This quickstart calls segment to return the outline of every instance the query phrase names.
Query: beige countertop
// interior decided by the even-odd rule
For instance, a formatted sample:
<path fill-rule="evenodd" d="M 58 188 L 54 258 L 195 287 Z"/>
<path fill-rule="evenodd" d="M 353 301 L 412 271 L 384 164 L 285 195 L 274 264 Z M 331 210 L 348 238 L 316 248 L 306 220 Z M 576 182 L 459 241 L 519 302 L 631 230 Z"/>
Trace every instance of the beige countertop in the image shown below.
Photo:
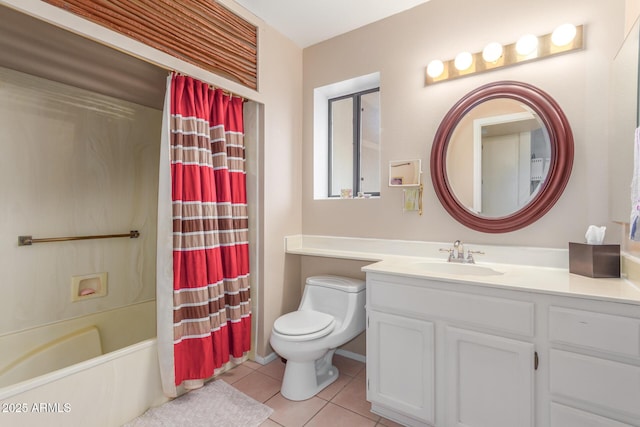
<path fill-rule="evenodd" d="M 439 249 L 447 244 L 434 242 L 395 241 L 379 239 L 359 239 L 325 236 L 288 236 L 285 240 L 286 253 L 315 256 L 370 261 L 362 270 L 368 273 L 378 273 L 490 287 L 611 301 L 640 305 L 640 285 L 624 278 L 592 278 L 570 273 L 568 267 L 568 251 L 559 249 L 502 247 L 483 245 L 466 245 L 474 249 L 482 249 L 486 255 L 477 256 L 475 265 L 447 263 L 445 253 L 439 253 Z"/>
<path fill-rule="evenodd" d="M 640 287 L 632 282 L 623 278 L 592 278 L 570 273 L 569 269 L 479 262 L 469 267 L 480 266 L 499 273 L 490 275 L 462 274 L 450 273 L 439 271 L 439 264 L 447 264 L 446 261 L 436 259 L 401 257 L 389 257 L 378 262 L 364 267 L 363 271 L 370 273 L 382 273 L 401 276 L 477 285 L 482 286 L 578 297 L 636 304 L 640 304 Z M 461 272 L 466 265 L 459 265 Z"/>

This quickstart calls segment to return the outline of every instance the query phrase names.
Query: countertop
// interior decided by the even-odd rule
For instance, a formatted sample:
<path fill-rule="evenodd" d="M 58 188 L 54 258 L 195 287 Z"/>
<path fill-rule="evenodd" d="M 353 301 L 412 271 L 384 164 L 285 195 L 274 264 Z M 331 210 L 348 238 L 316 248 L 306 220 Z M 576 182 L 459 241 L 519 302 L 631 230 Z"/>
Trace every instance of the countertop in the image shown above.
<path fill-rule="evenodd" d="M 565 261 L 568 257 L 568 251 L 558 249 L 495 247 L 484 245 L 466 245 L 475 249 L 484 249 L 489 256 L 476 256 L 476 263 L 472 265 L 447 263 L 445 253 L 437 253 L 444 243 L 403 241 L 388 241 L 381 239 L 358 239 L 324 236 L 288 236 L 285 241 L 286 253 L 314 256 L 370 261 L 370 264 L 361 269 L 367 273 L 381 273 L 406 277 L 420 278 L 490 287 L 594 299 L 640 305 L 640 285 L 624 278 L 592 278 L 570 273 Z M 459 274 L 437 271 L 449 268 L 449 264 L 454 265 L 454 269 L 464 272 L 461 268 L 478 266 L 493 270 L 482 270 L 477 274 Z M 522 255 L 522 263 L 515 257 L 513 253 Z M 426 256 L 415 256 L 416 252 Z"/>
<path fill-rule="evenodd" d="M 362 268 L 366 273 L 382 273 L 401 276 L 477 285 L 482 286 L 578 297 L 627 303 L 640 305 L 640 286 L 624 278 L 592 278 L 570 273 L 569 269 L 479 262 L 471 265 L 489 268 L 501 274 L 490 275 L 456 274 L 434 271 L 430 267 L 438 268 L 438 264 L 447 264 L 443 260 L 424 258 L 398 257 L 392 256 Z M 460 265 L 463 269 L 466 265 Z"/>

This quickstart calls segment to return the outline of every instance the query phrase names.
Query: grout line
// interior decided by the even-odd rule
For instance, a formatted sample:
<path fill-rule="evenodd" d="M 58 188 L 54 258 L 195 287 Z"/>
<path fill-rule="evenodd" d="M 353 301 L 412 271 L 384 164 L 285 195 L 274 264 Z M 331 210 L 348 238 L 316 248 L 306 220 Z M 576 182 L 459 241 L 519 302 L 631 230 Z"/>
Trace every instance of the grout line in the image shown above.
<path fill-rule="evenodd" d="M 321 408 L 320 408 L 310 417 L 308 421 L 303 424 L 304 425 L 306 425 L 318 415 L 330 402 L 320 398 L 320 400 L 324 401 L 325 403 L 323 404 Z"/>
<path fill-rule="evenodd" d="M 352 383 L 352 382 L 358 378 L 361 373 L 367 367 L 363 367 L 354 374 L 356 375 L 351 375 L 341 372 L 340 375 L 349 379 L 344 383 L 340 389 L 336 391 L 330 399 L 326 399 L 321 397 L 316 394 L 314 397 L 318 398 L 324 404 L 303 424 L 306 425 L 312 421 L 323 410 L 330 404 L 356 415 L 361 418 L 375 423 L 375 426 L 385 427 L 381 423 L 384 418 L 374 414 L 377 418 L 377 419 L 370 418 L 347 407 L 341 405 L 333 401 Z M 277 378 L 261 371 L 267 365 L 262 365 L 255 368 L 250 367 L 251 373 L 249 375 L 256 373 L 268 378 L 281 382 L 282 378 Z M 279 388 L 274 394 L 266 398 L 262 403 L 268 406 L 267 402 L 281 393 Z M 281 427 L 287 427 L 279 423 L 270 417 L 269 420 Z M 244 376 L 238 379 L 239 380 L 247 376 Z"/>

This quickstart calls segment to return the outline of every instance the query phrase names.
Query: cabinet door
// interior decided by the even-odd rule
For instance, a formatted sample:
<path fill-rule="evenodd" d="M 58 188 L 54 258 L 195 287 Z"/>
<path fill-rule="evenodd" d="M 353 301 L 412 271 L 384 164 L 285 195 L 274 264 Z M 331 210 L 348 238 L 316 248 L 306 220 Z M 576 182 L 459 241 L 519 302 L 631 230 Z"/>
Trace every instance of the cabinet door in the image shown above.
<path fill-rule="evenodd" d="M 367 372 L 368 382 L 367 399 L 373 403 L 377 403 L 433 425 L 434 421 L 434 325 L 430 322 L 417 320 L 371 311 L 368 316 L 367 343 Z"/>
<path fill-rule="evenodd" d="M 552 402 L 550 408 L 551 427 L 632 427 L 632 426 L 580 410 Z"/>
<path fill-rule="evenodd" d="M 628 364 L 556 349 L 551 349 L 550 354 L 550 390 L 553 395 L 571 399 L 600 408 L 633 417 L 640 421 L 640 367 Z"/>
<path fill-rule="evenodd" d="M 461 427 L 522 427 L 533 426 L 533 389 L 534 353 L 533 344 L 456 328 L 446 327 L 446 373 L 447 425 Z"/>

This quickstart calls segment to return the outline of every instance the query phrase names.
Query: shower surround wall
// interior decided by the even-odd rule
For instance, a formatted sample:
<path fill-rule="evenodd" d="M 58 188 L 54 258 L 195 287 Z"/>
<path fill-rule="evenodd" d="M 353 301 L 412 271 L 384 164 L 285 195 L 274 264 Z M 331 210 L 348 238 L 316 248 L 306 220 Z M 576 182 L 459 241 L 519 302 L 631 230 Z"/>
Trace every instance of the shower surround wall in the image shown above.
<path fill-rule="evenodd" d="M 160 111 L 5 69 L 0 67 L 0 130 L 3 152 L 0 158 L 0 192 L 3 203 L 0 209 L 0 268 L 2 272 L 4 309 L 0 312 L 0 336 L 42 325 L 155 299 L 155 262 L 158 160 L 161 123 Z M 72 276 L 107 272 L 108 289 L 106 296 L 72 302 Z M 18 247 L 18 235 L 31 235 L 36 238 L 127 233 L 134 228 L 142 233 L 139 239 L 118 238 L 34 244 L 30 246 Z"/>

